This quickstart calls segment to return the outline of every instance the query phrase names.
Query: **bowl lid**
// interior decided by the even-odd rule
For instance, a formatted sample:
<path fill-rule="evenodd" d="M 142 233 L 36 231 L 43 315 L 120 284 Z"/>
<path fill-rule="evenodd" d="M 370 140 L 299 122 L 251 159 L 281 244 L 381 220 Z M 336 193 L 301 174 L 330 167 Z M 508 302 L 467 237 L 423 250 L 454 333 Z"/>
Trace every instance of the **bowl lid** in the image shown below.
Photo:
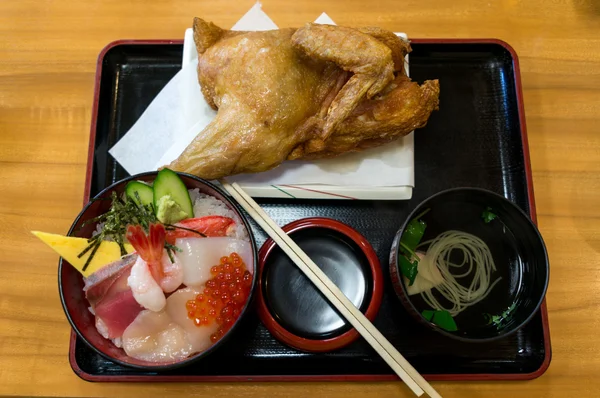
<path fill-rule="evenodd" d="M 259 314 L 263 322 L 273 335 L 285 343 L 301 350 L 317 352 L 333 350 L 345 346 L 358 338 L 358 333 L 354 330 L 292 261 L 272 240 L 268 240 L 261 249 L 259 255 L 260 271 L 258 295 L 259 305 Z M 356 307 L 372 319 L 380 306 L 382 294 L 382 273 L 376 254 L 364 237 L 347 225 L 334 220 L 323 218 L 311 218 L 300 220 L 287 225 L 283 229 L 344 293 Z"/>

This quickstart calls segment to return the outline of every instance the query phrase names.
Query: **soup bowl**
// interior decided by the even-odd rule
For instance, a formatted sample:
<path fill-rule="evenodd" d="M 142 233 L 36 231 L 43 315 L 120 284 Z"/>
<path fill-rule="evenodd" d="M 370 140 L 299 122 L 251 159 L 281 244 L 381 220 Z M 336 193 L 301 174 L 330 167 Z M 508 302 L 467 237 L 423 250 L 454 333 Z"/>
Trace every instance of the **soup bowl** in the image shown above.
<path fill-rule="evenodd" d="M 515 332 L 528 323 L 538 310 L 545 296 L 549 279 L 549 260 L 543 239 L 534 223 L 520 208 L 502 196 L 490 191 L 476 188 L 456 188 L 437 193 L 422 202 L 413 210 L 395 236 L 390 255 L 390 275 L 394 289 L 404 308 L 420 324 L 450 338 L 466 342 L 483 342 L 501 339 Z M 432 240 L 442 233 L 453 230 L 471 234 L 482 240 L 489 248 L 496 270 L 490 273 L 490 290 L 486 296 L 453 317 L 457 330 L 452 331 L 433 322 L 431 308 L 420 294 L 408 295 L 408 280 L 401 271 L 400 258 L 403 254 L 400 242 L 410 222 L 417 217 L 427 224 L 421 241 L 425 246 L 422 251 L 428 249 L 426 242 Z M 454 304 L 442 297 L 434 287 L 432 292 L 437 301 L 447 310 Z M 462 262 L 462 253 L 450 253 L 450 260 L 456 264 Z M 465 277 L 456 279 L 463 286 L 467 287 L 473 278 Z M 466 270 L 456 268 L 451 274 L 455 276 Z"/>

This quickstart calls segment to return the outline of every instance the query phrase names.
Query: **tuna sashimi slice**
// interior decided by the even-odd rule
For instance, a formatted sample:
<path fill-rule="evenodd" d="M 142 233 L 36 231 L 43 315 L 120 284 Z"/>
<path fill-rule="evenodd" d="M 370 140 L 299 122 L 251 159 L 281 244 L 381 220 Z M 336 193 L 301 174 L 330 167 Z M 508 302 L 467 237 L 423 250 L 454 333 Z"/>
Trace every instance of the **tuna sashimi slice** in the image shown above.
<path fill-rule="evenodd" d="M 109 338 L 114 338 L 121 337 L 126 328 L 134 321 L 137 316 L 143 309 L 135 299 L 130 289 L 105 297 L 95 308 L 96 316 L 102 320 L 107 329 Z"/>
<path fill-rule="evenodd" d="M 101 320 L 104 325 L 103 332 L 108 333 L 108 338 L 114 339 L 120 337 L 126 329 L 143 309 L 136 301 L 131 290 L 127 284 L 127 280 L 131 272 L 131 268 L 139 256 L 135 254 L 125 256 L 119 260 L 102 268 L 93 274 L 86 278 L 84 290 L 87 298 L 97 318 Z"/>

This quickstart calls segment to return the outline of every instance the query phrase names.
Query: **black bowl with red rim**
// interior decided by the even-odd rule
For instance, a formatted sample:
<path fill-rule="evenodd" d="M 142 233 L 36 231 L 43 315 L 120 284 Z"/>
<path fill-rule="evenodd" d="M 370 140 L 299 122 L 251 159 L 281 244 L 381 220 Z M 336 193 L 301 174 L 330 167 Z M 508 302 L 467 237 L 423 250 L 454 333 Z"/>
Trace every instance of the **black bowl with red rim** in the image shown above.
<path fill-rule="evenodd" d="M 248 311 L 257 283 L 257 268 L 258 260 L 255 240 L 248 221 L 238 205 L 218 187 L 208 182 L 189 174 L 178 173 L 180 177 L 188 189 L 198 189 L 202 193 L 213 196 L 226 204 L 228 208 L 234 212 L 244 225 L 251 244 L 253 256 L 252 264 L 247 264 L 248 269 L 253 273 L 253 279 L 248 299 L 241 312 L 239 317 L 224 336 L 206 350 L 192 355 L 186 359 L 165 363 L 155 363 L 136 359 L 128 356 L 123 349 L 116 346 L 111 341 L 104 338 L 96 329 L 94 316 L 88 310 L 89 304 L 83 291 L 84 284 L 82 275 L 78 271 L 65 261 L 61 259 L 58 269 L 58 289 L 65 314 L 73 329 L 82 340 L 97 353 L 110 360 L 121 365 L 151 371 L 163 371 L 178 368 L 192 363 L 208 355 L 227 342 L 228 337 L 233 333 Z M 111 201 L 101 199 L 109 199 L 113 191 L 121 195 L 129 181 L 135 180 L 150 182 L 156 178 L 157 172 L 149 172 L 132 176 L 116 182 L 99 193 L 84 207 L 73 223 L 68 233 L 69 236 L 90 237 L 97 226 L 95 222 L 84 225 L 84 223 L 108 211 L 110 207 Z"/>
<path fill-rule="evenodd" d="M 528 323 L 537 312 L 545 296 L 549 279 L 549 260 L 543 239 L 536 226 L 522 210 L 504 197 L 485 189 L 464 187 L 445 190 L 427 198 L 414 209 L 396 235 L 390 254 L 390 275 L 394 289 L 403 306 L 414 319 L 426 327 L 452 339 L 470 343 L 489 342 L 504 338 L 514 333 Z M 427 225 L 421 242 L 426 242 L 447 231 L 456 230 L 471 234 L 482 240 L 488 246 L 497 270 L 490 273 L 490 285 L 497 281 L 482 300 L 471 305 L 453 317 L 458 330 L 448 331 L 426 319 L 422 314 L 424 310 L 433 310 L 419 294 L 409 295 L 406 284 L 399 265 L 400 241 L 410 221 L 427 210 L 421 218 Z M 464 260 L 459 250 L 450 254 L 450 261 L 459 264 Z M 464 287 L 469 286 L 473 275 L 456 278 Z M 434 290 L 433 295 L 447 308 L 451 308 L 451 304 Z M 456 268 L 452 273 L 458 275 L 464 273 L 464 268 Z"/>
<path fill-rule="evenodd" d="M 257 292 L 257 302 L 259 317 L 274 337 L 283 343 L 302 351 L 311 352 L 324 352 L 336 350 L 349 345 L 357 339 L 359 335 L 277 245 L 269 238 L 259 250 L 259 274 Z M 368 241 L 354 229 L 338 221 L 326 218 L 306 218 L 288 224 L 282 228 L 365 315 L 370 320 L 374 319 L 381 304 L 383 292 L 383 275 L 377 255 Z"/>

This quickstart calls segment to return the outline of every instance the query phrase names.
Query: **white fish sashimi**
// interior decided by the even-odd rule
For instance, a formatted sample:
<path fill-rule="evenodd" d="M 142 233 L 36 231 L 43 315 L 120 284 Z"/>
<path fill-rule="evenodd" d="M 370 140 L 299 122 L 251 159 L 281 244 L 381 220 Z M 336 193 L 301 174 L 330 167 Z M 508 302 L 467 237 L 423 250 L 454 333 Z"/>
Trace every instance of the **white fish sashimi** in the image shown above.
<path fill-rule="evenodd" d="M 127 284 L 132 290 L 134 298 L 140 305 L 149 310 L 157 312 L 162 310 L 166 304 L 166 299 L 162 289 L 153 277 L 147 263 L 139 256 L 131 269 L 131 272 L 127 280 Z"/>
<path fill-rule="evenodd" d="M 436 265 L 432 262 L 430 258 L 419 252 L 416 253 L 420 259 L 417 270 L 418 270 L 413 285 L 409 286 L 409 280 L 404 276 L 404 281 L 408 295 L 414 295 L 429 290 L 443 283 L 444 279 Z"/>
<path fill-rule="evenodd" d="M 176 254 L 181 264 L 183 271 L 183 285 L 195 287 L 201 287 L 207 281 L 212 278 L 210 270 L 213 266 L 218 265 L 221 257 L 228 256 L 234 252 L 238 253 L 248 268 L 252 273 L 252 249 L 250 243 L 247 241 L 226 237 L 210 237 L 206 238 L 180 238 L 176 240 L 176 245 L 181 251 Z"/>
<path fill-rule="evenodd" d="M 172 321 L 171 317 L 164 311 L 156 312 L 145 310 L 140 313 L 136 318 L 133 323 L 128 326 L 123 335 L 122 340 L 122 345 L 127 355 L 137 359 L 153 362 L 170 362 L 184 359 L 193 353 L 192 346 L 189 341 L 185 330 L 176 323 Z"/>
<path fill-rule="evenodd" d="M 172 263 L 166 251 L 165 249 L 162 260 L 163 271 L 164 275 L 160 282 L 160 286 L 165 293 L 170 293 L 174 291 L 182 284 L 183 280 L 183 270 L 177 256 L 173 256 L 174 261 Z"/>
<path fill-rule="evenodd" d="M 210 335 L 217 331 L 218 326 L 214 320 L 209 325 L 196 326 L 193 320 L 188 317 L 186 306 L 186 302 L 195 298 L 201 292 L 193 288 L 185 288 L 177 291 L 168 297 L 165 310 L 174 322 L 175 322 L 185 330 L 192 345 L 194 352 L 200 352 L 205 350 L 213 344 L 210 339 Z"/>

